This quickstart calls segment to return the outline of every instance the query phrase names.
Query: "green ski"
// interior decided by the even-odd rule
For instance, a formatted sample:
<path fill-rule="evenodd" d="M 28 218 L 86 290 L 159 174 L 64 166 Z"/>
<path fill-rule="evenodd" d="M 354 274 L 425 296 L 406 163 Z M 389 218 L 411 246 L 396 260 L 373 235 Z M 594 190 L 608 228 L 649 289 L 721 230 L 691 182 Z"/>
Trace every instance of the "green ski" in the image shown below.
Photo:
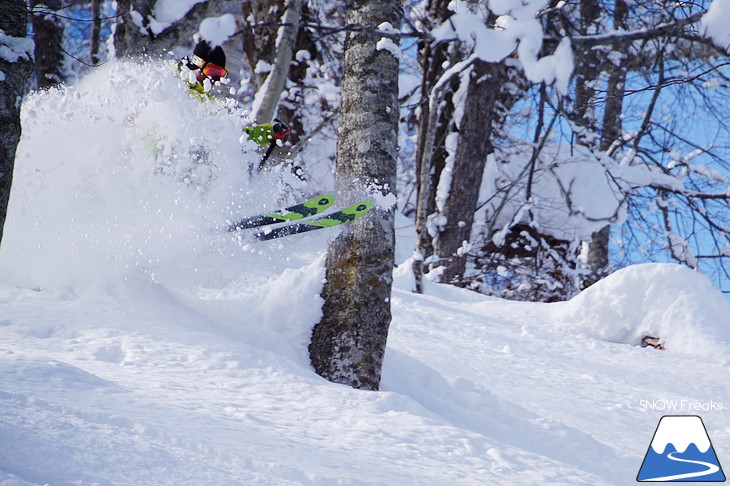
<path fill-rule="evenodd" d="M 264 241 L 291 235 L 332 227 L 355 220 L 369 212 L 373 205 L 373 200 L 365 200 L 343 209 L 339 211 L 303 221 L 291 223 L 277 228 L 261 230 L 253 235 L 259 240 Z"/>
<path fill-rule="evenodd" d="M 333 194 L 319 195 L 305 202 L 282 209 L 245 218 L 233 223 L 229 224 L 227 228 L 228 232 L 286 222 L 294 221 L 312 216 L 321 213 L 330 207 L 334 202 L 337 197 Z"/>

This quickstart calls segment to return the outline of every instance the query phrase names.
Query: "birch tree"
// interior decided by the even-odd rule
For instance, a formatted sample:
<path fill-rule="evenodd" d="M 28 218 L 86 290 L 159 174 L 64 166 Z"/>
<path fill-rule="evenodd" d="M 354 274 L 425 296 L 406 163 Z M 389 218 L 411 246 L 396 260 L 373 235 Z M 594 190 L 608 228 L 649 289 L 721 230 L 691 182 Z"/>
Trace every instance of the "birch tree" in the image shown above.
<path fill-rule="evenodd" d="M 324 301 L 322 320 L 314 327 L 309 351 L 312 363 L 317 373 L 331 381 L 362 389 L 377 390 L 380 382 L 382 364 L 391 316 L 390 303 L 394 257 L 394 208 L 377 205 L 368 215 L 345 226 L 342 233 L 328 246 L 326 280 L 322 294 Z M 346 201 L 354 202 L 369 192 L 375 191 L 380 201 L 395 191 L 397 156 L 398 106 L 398 74 L 399 62 L 396 42 L 372 31 L 400 25 L 402 14 L 401 2 L 396 0 L 356 0 L 347 6 L 347 23 L 365 28 L 359 32 L 349 32 L 346 39 L 337 151 L 336 186 Z"/>
<path fill-rule="evenodd" d="M 262 124 L 276 118 L 287 123 L 291 130 L 288 142 L 291 146 L 285 158 L 302 166 L 311 165 L 313 156 L 320 160 L 326 160 L 328 171 L 334 158 L 334 150 L 310 155 L 306 160 L 295 160 L 311 141 L 319 142 L 323 137 L 334 139 L 336 116 L 339 100 L 343 35 L 327 35 L 318 31 L 314 26 L 325 25 L 334 31 L 345 23 L 343 3 L 330 0 L 313 2 L 301 0 L 266 0 L 258 2 L 243 2 L 242 40 L 245 70 L 248 74 L 248 82 L 242 90 L 242 95 L 255 100 L 251 117 Z M 276 162 L 276 156 L 271 161 Z"/>
<path fill-rule="evenodd" d="M 259 123 L 267 123 L 275 118 L 280 98 L 289 77 L 300 22 L 302 7 L 302 0 L 289 0 L 285 6 L 285 10 L 282 19 L 282 26 L 279 30 L 273 49 L 275 54 L 273 64 L 262 86 L 262 90 L 254 118 Z"/>
<path fill-rule="evenodd" d="M 1 0 L 0 5 L 0 242 L 2 241 L 3 229 L 6 218 L 11 187 L 16 149 L 21 135 L 20 105 L 33 67 L 33 41 L 26 37 L 27 27 L 27 9 L 26 2 L 22 0 Z"/>

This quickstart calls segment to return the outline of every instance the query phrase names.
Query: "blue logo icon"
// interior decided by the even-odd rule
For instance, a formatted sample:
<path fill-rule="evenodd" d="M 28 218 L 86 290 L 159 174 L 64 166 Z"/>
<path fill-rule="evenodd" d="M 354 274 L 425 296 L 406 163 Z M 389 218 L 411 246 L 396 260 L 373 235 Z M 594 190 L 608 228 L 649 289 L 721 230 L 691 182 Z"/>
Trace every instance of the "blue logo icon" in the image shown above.
<path fill-rule="evenodd" d="M 666 481 L 689 482 L 724 482 L 726 479 L 708 435 L 704 424 L 699 416 L 664 416 L 660 420 L 637 477 L 637 482 L 662 482 Z"/>

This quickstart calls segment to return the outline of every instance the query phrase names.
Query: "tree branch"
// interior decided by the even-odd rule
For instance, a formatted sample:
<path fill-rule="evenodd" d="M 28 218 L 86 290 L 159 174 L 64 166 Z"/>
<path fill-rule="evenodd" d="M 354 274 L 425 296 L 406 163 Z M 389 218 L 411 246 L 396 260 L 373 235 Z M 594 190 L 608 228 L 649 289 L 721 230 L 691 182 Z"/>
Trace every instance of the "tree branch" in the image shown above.
<path fill-rule="evenodd" d="M 625 32 L 621 32 L 593 35 L 587 35 L 569 36 L 570 40 L 573 45 L 579 45 L 583 48 L 607 44 L 623 44 L 639 40 L 648 40 L 668 34 L 699 21 L 706 11 L 697 12 L 685 18 L 672 22 L 663 23 L 651 28 L 637 30 Z M 557 43 L 560 39 L 549 38 L 548 41 Z"/>
<path fill-rule="evenodd" d="M 407 32 L 385 31 L 377 29 L 373 29 L 357 24 L 348 24 L 344 26 L 328 26 L 320 24 L 301 22 L 296 24 L 285 22 L 265 22 L 246 26 L 232 35 L 232 37 L 240 35 L 249 30 L 265 28 L 295 27 L 304 28 L 325 32 L 321 37 L 347 32 L 357 32 L 370 34 L 376 36 L 399 40 L 405 38 L 414 38 L 432 40 L 433 38 L 427 33 L 415 31 L 411 32 Z"/>

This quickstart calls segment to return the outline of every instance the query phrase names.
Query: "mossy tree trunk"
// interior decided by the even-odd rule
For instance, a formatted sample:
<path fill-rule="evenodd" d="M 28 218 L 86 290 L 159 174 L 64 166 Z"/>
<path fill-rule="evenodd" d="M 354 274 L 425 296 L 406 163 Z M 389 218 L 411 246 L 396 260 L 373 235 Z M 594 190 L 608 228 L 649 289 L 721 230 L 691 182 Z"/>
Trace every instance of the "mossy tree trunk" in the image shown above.
<path fill-rule="evenodd" d="M 328 247 L 326 281 L 323 291 L 324 304 L 322 320 L 314 327 L 310 348 L 311 361 L 317 373 L 331 381 L 362 389 L 375 390 L 379 388 L 382 364 L 391 316 L 390 303 L 394 257 L 394 208 L 377 204 L 369 214 L 345 226 L 341 234 Z M 393 51 L 394 42 L 367 31 L 375 30 L 385 22 L 398 27 L 402 16 L 401 1 L 371 0 L 356 0 L 348 5 L 348 24 L 365 26 L 366 31 L 348 34 L 345 47 L 341 108 L 338 133 L 336 184 L 342 198 L 352 203 L 375 191 L 376 202 L 395 198 L 381 198 L 395 192 L 396 176 L 398 111 L 398 59 Z"/>

